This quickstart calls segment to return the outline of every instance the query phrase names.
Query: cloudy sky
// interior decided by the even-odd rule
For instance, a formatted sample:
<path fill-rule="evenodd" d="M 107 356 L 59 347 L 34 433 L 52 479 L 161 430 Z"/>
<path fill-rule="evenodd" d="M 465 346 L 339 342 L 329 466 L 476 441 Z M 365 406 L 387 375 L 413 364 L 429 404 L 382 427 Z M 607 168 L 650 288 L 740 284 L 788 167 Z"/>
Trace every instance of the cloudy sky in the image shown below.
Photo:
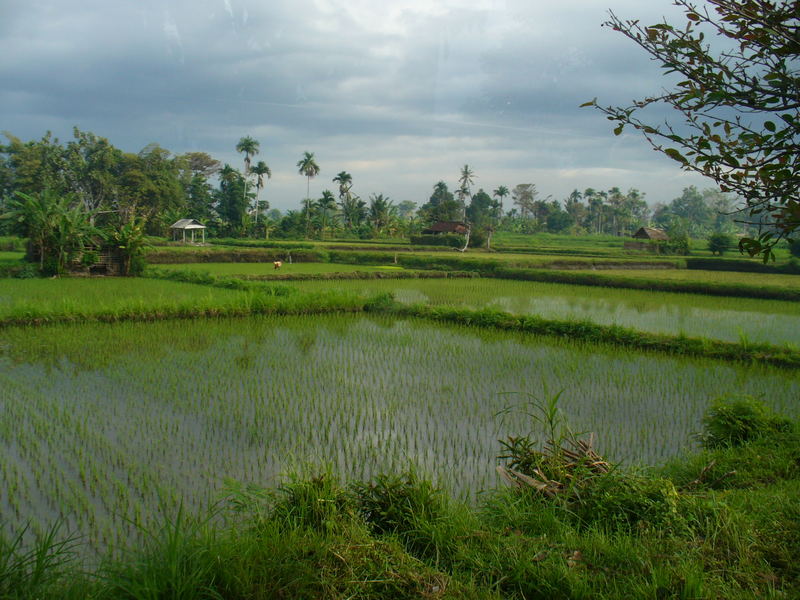
<path fill-rule="evenodd" d="M 573 189 L 639 188 L 651 203 L 669 201 L 688 185 L 709 186 L 710 182 L 681 171 L 673 161 L 653 151 L 634 133 L 613 137 L 611 124 L 596 110 L 577 106 L 597 96 L 601 104 L 622 104 L 659 90 L 667 83 L 658 67 L 622 35 L 600 26 L 609 11 L 649 24 L 678 15 L 670 0 L 331 0 L 0 0 L 0 128 L 26 140 L 41 137 L 47 129 L 66 141 L 74 126 L 100 134 L 125 151 L 136 152 L 152 141 L 176 153 L 199 150 L 240 168 L 242 160 L 234 148 L 240 137 L 250 134 L 262 144 L 258 159 L 268 163 L 274 175 L 262 197 L 279 209 L 298 208 L 306 183 L 295 166 L 303 151 L 313 151 L 322 172 L 312 183 L 312 196 L 336 185 L 330 181 L 341 169 L 353 174 L 355 192 L 364 197 L 380 191 L 397 201 L 425 202 L 437 180 L 455 187 L 460 167 L 466 163 L 477 173 L 476 186 L 488 189 L 533 181 L 542 194 L 562 199 Z"/>

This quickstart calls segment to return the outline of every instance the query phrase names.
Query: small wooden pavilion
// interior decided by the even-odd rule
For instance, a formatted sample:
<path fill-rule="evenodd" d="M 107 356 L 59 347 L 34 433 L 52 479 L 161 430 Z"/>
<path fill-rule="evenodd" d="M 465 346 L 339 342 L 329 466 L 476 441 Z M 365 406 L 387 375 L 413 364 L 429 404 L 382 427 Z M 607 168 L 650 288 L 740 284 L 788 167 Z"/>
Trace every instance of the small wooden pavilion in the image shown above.
<path fill-rule="evenodd" d="M 195 244 L 195 239 L 196 231 L 200 230 L 202 235 L 202 242 L 205 243 L 205 232 L 206 226 L 203 225 L 198 221 L 194 219 L 181 219 L 176 222 L 170 227 L 173 232 L 173 240 L 178 240 L 178 232 L 181 232 L 183 242 L 187 241 L 186 236 L 186 232 L 189 231 L 191 235 L 190 242 Z"/>

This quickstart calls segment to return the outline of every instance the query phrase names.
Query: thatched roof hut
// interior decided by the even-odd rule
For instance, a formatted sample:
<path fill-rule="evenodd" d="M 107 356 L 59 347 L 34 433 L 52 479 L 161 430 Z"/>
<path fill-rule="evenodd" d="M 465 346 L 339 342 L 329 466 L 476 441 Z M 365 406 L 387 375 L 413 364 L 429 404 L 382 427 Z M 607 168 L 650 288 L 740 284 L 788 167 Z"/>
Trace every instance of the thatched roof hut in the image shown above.
<path fill-rule="evenodd" d="M 467 225 L 462 222 L 440 221 L 435 223 L 428 228 L 422 231 L 422 235 L 455 234 L 464 235 L 467 233 L 468 229 Z"/>
<path fill-rule="evenodd" d="M 642 227 L 634 233 L 632 237 L 638 239 L 661 241 L 669 240 L 667 233 L 660 229 L 649 227 Z"/>

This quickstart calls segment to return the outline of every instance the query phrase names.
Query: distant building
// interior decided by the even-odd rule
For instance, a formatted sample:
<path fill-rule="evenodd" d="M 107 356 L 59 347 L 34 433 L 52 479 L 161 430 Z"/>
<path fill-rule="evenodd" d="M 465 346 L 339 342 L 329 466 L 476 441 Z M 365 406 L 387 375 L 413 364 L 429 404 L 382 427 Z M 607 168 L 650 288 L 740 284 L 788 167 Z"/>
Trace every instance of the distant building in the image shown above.
<path fill-rule="evenodd" d="M 202 241 L 204 244 L 205 238 L 204 234 L 206 227 L 198 221 L 194 219 L 181 219 L 169 227 L 173 232 L 173 240 L 177 240 L 178 236 L 178 232 L 182 232 L 182 241 L 186 243 L 186 232 L 191 231 L 191 237 L 190 242 L 195 243 L 195 234 L 197 230 L 200 230 L 202 234 Z"/>
<path fill-rule="evenodd" d="M 466 235 L 468 227 L 464 222 L 440 221 L 435 223 L 428 228 L 422 231 L 423 236 L 424 235 L 453 234 Z"/>
<path fill-rule="evenodd" d="M 670 239 L 667 233 L 660 229 L 649 227 L 642 227 L 634 233 L 632 237 L 638 239 L 658 241 L 665 241 Z"/>
<path fill-rule="evenodd" d="M 632 237 L 637 240 L 643 241 L 633 241 L 625 240 L 622 247 L 627 250 L 643 251 L 653 253 L 659 253 L 659 245 L 651 242 L 660 242 L 669 240 L 669 236 L 662 230 L 650 227 L 642 227 L 634 233 Z"/>

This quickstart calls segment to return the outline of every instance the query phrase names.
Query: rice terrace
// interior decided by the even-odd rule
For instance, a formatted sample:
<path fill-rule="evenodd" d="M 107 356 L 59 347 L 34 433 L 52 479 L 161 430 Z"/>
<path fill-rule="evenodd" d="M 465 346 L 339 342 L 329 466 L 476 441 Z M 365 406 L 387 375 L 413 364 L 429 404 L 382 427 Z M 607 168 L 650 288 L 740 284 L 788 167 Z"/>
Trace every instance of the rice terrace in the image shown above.
<path fill-rule="evenodd" d="M 378 9 L 312 2 L 298 15 L 276 2 L 270 17 L 258 3 L 223 3 L 223 12 L 202 0 L 185 14 L 118 11 L 149 49 L 164 47 L 169 58 L 138 72 L 126 35 L 102 41 L 81 24 L 93 16 L 79 8 L 69 26 L 101 54 L 80 74 L 126 72 L 104 103 L 81 97 L 88 122 L 110 128 L 121 144 L 74 126 L 61 141 L 71 109 L 49 115 L 26 80 L 60 82 L 35 70 L 42 56 L 81 85 L 53 48 L 80 59 L 48 11 L 13 9 L 8 29 L 31 76 L 11 78 L 0 104 L 28 139 L 6 130 L 0 148 L 0 600 L 69 599 L 683 599 L 800 599 L 800 237 L 797 1 L 674 0 L 650 27 L 605 12 L 605 28 L 664 68 L 663 95 L 631 101 L 652 64 L 604 72 L 602 60 L 630 60 L 585 29 L 592 3 L 552 6 L 422 8 L 410 0 Z M 591 83 L 614 102 L 569 95 Z M 225 72 L 203 73 L 199 55 L 219 64 L 225 44 Z M 177 152 L 152 142 L 132 153 L 141 136 L 157 137 Z M 535 60 L 546 46 L 559 47 L 558 59 Z M 674 116 L 663 124 L 649 120 L 663 108 Z M 562 26 L 569 13 L 582 42 Z M 157 111 L 150 94 L 176 105 Z M 597 111 L 613 123 L 596 133 Z M 45 44 L 36 25 L 41 20 L 53 37 Z M 5 97 L 27 99 L 24 114 Z M 274 33 L 261 39 L 253 23 Z M 118 9 L 99 10 L 99 23 Z"/>

